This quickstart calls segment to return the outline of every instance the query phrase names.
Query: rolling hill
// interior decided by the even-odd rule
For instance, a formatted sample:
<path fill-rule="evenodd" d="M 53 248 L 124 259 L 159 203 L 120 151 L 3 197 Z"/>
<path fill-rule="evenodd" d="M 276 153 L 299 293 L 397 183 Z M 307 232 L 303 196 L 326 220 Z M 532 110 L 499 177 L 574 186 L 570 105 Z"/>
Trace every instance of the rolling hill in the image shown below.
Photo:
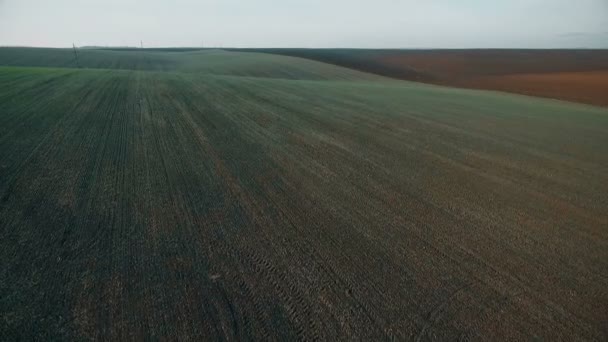
<path fill-rule="evenodd" d="M 0 190 L 0 339 L 83 340 L 179 339 L 184 340 L 448 340 L 459 339 L 484 340 L 605 340 L 608 299 L 608 111 L 604 108 L 508 94 L 450 88 L 392 80 L 304 59 L 274 55 L 217 51 L 92 51 L 82 52 L 83 69 L 72 68 L 69 50 L 0 50 Z"/>
<path fill-rule="evenodd" d="M 395 78 L 462 88 L 493 90 L 565 100 L 608 107 L 608 50 L 594 50 L 590 49 L 574 50 L 493 49 L 469 50 L 432 49 L 410 50 L 313 49 L 235 49 L 240 51 L 268 53 L 306 58 Z"/>
<path fill-rule="evenodd" d="M 378 79 L 378 77 L 354 70 L 300 58 L 248 52 L 229 52 L 216 49 L 176 51 L 172 49 L 165 50 L 159 49 L 115 49 L 78 49 L 79 63 L 80 67 L 87 69 L 143 70 L 150 71 L 181 72 L 221 75 L 320 80 L 337 80 Z M 0 48 L 0 65 L 7 66 L 77 68 L 78 64 L 72 49 L 30 48 Z"/>

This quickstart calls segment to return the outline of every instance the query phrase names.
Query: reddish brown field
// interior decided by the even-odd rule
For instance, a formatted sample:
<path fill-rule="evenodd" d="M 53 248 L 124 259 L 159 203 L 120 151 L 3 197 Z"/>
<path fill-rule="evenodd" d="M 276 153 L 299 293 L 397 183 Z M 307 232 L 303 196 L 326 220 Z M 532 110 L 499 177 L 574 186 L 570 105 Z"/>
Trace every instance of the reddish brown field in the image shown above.
<path fill-rule="evenodd" d="M 432 83 L 466 88 L 496 90 L 603 106 L 608 106 L 608 51 L 559 51 L 555 50 L 541 51 L 492 50 L 444 51 L 433 51 L 388 53 L 384 56 L 379 56 L 379 62 L 393 68 L 406 68 L 426 76 L 427 80 Z"/>
<path fill-rule="evenodd" d="M 559 99 L 602 106 L 608 106 L 608 71 L 596 71 L 592 72 L 575 72 L 523 74 L 518 74 L 499 76 L 487 76 L 467 79 L 453 84 L 464 87 L 471 88 L 496 90 L 550 98 Z"/>

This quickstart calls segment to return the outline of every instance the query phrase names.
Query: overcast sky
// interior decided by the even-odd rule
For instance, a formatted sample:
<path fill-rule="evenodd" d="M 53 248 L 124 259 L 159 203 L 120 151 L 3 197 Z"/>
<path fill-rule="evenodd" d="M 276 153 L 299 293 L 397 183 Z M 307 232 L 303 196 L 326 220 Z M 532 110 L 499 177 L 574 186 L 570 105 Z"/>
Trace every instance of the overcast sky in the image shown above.
<path fill-rule="evenodd" d="M 52 46 L 56 47 L 93 45 L 137 46 L 142 39 L 146 47 L 175 46 L 273 47 L 348 47 L 371 48 L 465 48 L 514 47 L 531 48 L 572 47 L 608 48 L 608 0 L 345 0 L 145 0 L 0 0 L 0 45 Z"/>

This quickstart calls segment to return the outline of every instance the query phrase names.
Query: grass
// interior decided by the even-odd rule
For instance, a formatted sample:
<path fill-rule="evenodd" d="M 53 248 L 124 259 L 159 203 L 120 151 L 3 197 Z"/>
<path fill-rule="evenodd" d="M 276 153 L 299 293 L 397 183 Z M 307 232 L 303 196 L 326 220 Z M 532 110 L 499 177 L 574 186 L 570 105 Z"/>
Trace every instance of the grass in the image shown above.
<path fill-rule="evenodd" d="M 148 59 L 170 60 L 163 72 L 146 70 L 138 56 L 114 51 L 105 68 L 132 57 L 132 70 L 14 67 L 0 67 L 0 339 L 31 339 L 258 339 L 488 339 L 601 339 L 605 337 L 607 272 L 608 178 L 608 112 L 602 108 L 496 93 L 453 89 L 387 80 L 288 57 L 262 73 L 257 67 L 267 56 L 224 52 L 151 54 Z M 215 54 L 225 54 L 221 66 L 213 66 Z"/>

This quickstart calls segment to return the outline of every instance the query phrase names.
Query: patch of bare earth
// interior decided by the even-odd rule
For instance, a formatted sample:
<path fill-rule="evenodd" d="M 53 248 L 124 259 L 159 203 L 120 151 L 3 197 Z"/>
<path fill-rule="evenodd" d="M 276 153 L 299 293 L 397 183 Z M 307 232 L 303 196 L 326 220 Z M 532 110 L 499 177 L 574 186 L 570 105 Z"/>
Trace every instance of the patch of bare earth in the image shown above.
<path fill-rule="evenodd" d="M 559 99 L 602 106 L 608 106 L 608 71 L 597 71 L 595 72 L 570 72 L 543 74 L 516 74 L 512 75 L 480 77 L 474 78 L 460 82 L 461 85 L 465 87 L 496 90 L 516 93 L 535 96 Z"/>
<path fill-rule="evenodd" d="M 557 50 L 538 51 L 514 50 L 437 50 L 435 51 L 407 51 L 388 53 L 377 56 L 375 63 L 380 63 L 394 69 L 412 69 L 428 77 L 431 83 L 450 86 L 476 89 L 495 90 L 527 95 L 557 99 L 608 107 L 608 52 L 604 50 L 591 51 Z"/>

